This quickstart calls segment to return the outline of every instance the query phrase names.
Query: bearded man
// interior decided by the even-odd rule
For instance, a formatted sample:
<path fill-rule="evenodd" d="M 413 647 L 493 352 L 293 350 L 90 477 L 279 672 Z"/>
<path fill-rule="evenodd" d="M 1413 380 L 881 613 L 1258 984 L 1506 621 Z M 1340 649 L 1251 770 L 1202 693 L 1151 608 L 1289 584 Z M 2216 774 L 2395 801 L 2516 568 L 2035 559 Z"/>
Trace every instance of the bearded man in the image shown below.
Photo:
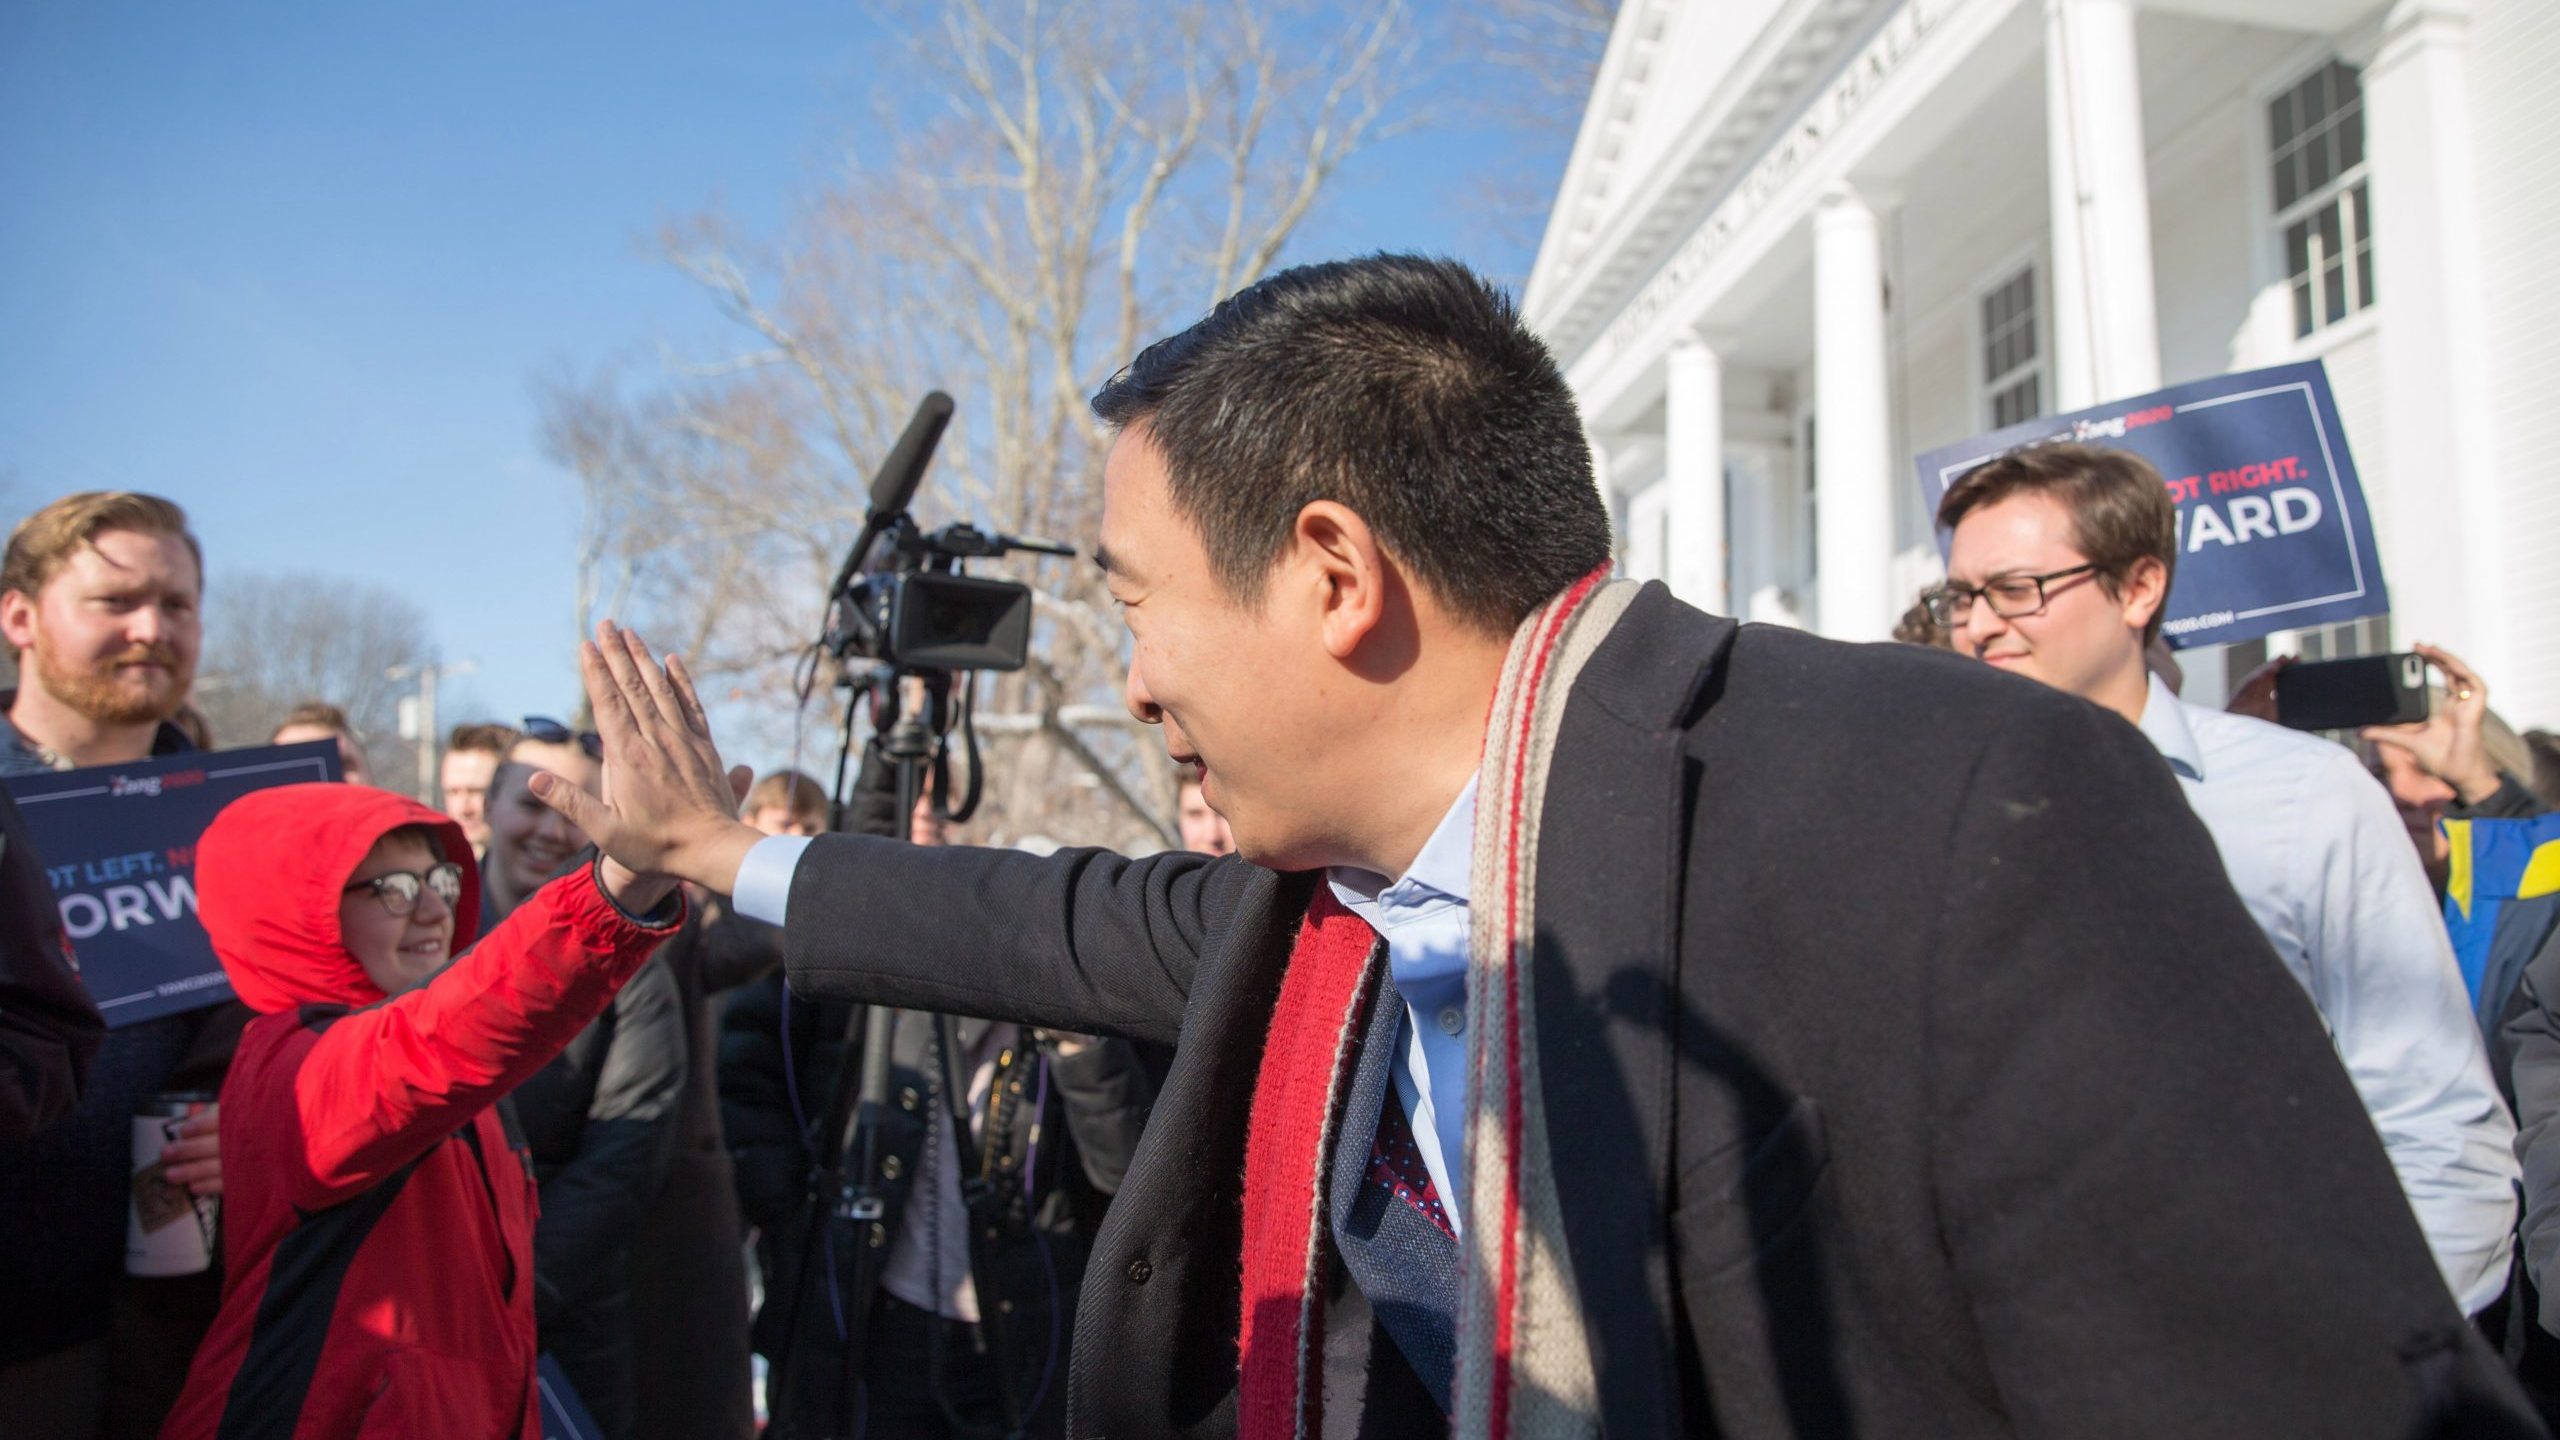
<path fill-rule="evenodd" d="M 122 1276 L 131 1117 L 139 1102 L 164 1089 L 215 1089 L 247 1012 L 227 1004 L 111 1030 L 100 1047 L 79 1105 L 68 1118 L 27 1142 L 0 1150 L 0 1295 L 0 1408 L 14 1436 L 144 1433 L 171 1399 L 216 1298 L 219 1273 L 141 1282 Z M 156 496 L 94 491 L 58 499 L 18 524 L 0 561 L 0 631 L 16 653 L 21 687 L 0 696 L 0 775 L 129 762 L 195 748 L 172 720 L 187 700 L 201 645 L 202 554 L 180 506 Z M 206 1194 L 220 1191 L 215 1108 L 208 1106 L 170 1156 L 169 1178 Z M 109 1344 L 111 1314 L 127 1345 Z"/>

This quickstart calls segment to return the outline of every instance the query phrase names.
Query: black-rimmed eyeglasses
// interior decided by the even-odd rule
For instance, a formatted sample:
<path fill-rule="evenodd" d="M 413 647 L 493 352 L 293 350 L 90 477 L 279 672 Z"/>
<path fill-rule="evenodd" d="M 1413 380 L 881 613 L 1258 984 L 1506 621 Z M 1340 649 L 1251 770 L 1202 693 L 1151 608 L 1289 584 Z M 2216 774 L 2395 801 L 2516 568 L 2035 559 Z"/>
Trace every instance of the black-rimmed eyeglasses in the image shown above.
<path fill-rule="evenodd" d="M 1950 580 L 1926 592 L 1922 598 L 1932 621 L 1953 628 L 1965 624 L 1977 597 L 1988 602 L 1994 614 L 2003 619 L 2025 618 L 2041 614 L 2049 603 L 2051 582 L 2094 572 L 2099 568 L 2094 562 L 2036 575 L 1998 576 L 1977 587 Z"/>
<path fill-rule="evenodd" d="M 524 716 L 520 730 L 524 736 L 542 743 L 558 745 L 575 743 L 591 758 L 601 760 L 601 736 L 593 731 L 574 731 L 558 720 L 541 716 Z"/>
<path fill-rule="evenodd" d="M 347 885 L 343 892 L 351 894 L 359 890 L 370 890 L 388 913 L 396 918 L 411 915 L 422 892 L 430 889 L 450 908 L 458 903 L 462 889 L 462 866 L 457 862 L 442 862 L 422 872 L 395 871 Z"/>

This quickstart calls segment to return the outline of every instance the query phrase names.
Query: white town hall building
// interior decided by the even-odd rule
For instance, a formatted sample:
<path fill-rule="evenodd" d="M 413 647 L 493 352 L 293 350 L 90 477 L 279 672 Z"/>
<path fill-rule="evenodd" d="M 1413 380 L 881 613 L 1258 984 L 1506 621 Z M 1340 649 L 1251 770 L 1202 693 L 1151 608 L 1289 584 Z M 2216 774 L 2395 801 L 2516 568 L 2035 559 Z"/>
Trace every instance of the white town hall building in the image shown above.
<path fill-rule="evenodd" d="M 1998 426 L 2236 369 L 2323 359 L 2366 487 L 2395 610 L 2389 620 L 2275 639 L 2313 656 L 2436 641 L 2472 660 L 2518 728 L 2560 720 L 2560 0 L 1625 0 L 1523 300 L 1568 370 L 1620 521 L 1626 567 L 1714 610 L 1879 639 L 1939 567 L 1911 457 Z M 2190 698 L 2212 700 L 2264 651 L 2259 644 L 2187 653 Z"/>

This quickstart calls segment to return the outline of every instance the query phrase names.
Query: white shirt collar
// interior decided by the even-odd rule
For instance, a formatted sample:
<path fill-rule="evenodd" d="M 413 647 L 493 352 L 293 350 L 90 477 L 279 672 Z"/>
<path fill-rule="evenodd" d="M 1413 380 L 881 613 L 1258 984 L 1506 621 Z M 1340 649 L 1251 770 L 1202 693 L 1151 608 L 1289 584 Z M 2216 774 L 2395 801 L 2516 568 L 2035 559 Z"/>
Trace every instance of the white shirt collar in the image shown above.
<path fill-rule="evenodd" d="M 2184 704 L 2156 673 L 2149 677 L 2147 700 L 2138 727 L 2180 774 L 2198 781 L 2205 779 L 2202 748 L 2195 737 L 2186 717 Z"/>

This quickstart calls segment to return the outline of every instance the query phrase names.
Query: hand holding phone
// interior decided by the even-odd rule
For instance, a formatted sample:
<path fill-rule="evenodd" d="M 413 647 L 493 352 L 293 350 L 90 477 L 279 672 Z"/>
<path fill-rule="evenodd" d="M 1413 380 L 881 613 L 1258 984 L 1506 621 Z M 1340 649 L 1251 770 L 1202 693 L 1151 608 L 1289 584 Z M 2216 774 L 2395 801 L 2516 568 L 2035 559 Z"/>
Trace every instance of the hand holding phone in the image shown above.
<path fill-rule="evenodd" d="M 2454 788 L 2464 804 L 2476 804 L 2489 798 L 2501 785 L 2501 776 L 2486 752 L 2483 733 L 2488 707 L 2486 683 L 2459 657 L 2440 647 L 2419 643 L 2411 653 L 2443 674 L 2444 703 L 2418 722 L 2371 724 L 2359 730 L 2359 737 L 2374 745 L 2391 747 Z"/>

